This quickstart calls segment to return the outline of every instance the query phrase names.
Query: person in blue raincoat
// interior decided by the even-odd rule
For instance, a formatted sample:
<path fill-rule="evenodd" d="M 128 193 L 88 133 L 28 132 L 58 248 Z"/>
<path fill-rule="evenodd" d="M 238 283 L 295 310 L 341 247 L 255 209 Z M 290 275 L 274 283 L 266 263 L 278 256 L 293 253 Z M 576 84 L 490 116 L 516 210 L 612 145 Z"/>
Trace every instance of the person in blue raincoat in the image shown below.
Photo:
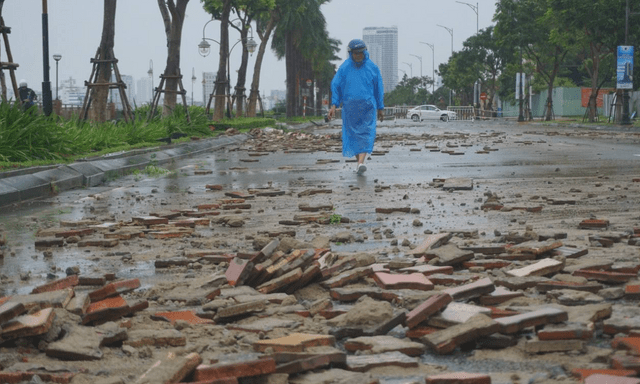
<path fill-rule="evenodd" d="M 339 68 L 331 83 L 332 98 L 331 107 L 328 113 L 328 118 L 332 119 L 335 115 L 335 109 L 342 104 L 342 132 L 343 156 L 348 157 L 355 156 L 357 161 L 356 172 L 361 175 L 367 169 L 364 163 L 367 154 L 372 152 L 376 134 L 376 119 L 383 121 L 384 100 L 383 99 L 384 93 L 382 77 L 378 66 L 369 59 L 369 54 L 363 40 L 355 39 L 348 43 L 349 57 Z"/>

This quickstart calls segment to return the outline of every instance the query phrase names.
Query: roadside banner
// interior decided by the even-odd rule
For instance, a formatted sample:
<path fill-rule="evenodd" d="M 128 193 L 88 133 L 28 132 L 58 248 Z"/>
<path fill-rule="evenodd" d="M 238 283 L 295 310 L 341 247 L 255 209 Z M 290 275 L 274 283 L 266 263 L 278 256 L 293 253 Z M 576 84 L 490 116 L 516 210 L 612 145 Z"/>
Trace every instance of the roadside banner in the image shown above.
<path fill-rule="evenodd" d="M 617 55 L 617 89 L 633 89 L 633 75 L 634 53 L 634 46 L 618 46 Z"/>

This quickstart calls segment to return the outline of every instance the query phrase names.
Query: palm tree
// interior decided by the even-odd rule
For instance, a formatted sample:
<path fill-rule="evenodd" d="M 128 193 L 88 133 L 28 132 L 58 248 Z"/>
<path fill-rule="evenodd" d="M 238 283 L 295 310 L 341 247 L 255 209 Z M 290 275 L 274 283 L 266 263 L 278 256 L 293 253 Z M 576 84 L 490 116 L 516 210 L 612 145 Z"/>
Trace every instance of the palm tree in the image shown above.
<path fill-rule="evenodd" d="M 326 29 L 326 21 L 319 7 L 329 0 L 281 0 L 277 8 L 280 13 L 280 18 L 275 31 L 272 47 L 279 59 L 285 58 L 286 64 L 287 99 L 287 117 L 302 115 L 302 95 L 309 94 L 309 90 L 306 86 L 306 80 L 314 78 L 314 66 L 313 59 L 317 53 L 325 52 L 329 44 L 329 38 Z"/>

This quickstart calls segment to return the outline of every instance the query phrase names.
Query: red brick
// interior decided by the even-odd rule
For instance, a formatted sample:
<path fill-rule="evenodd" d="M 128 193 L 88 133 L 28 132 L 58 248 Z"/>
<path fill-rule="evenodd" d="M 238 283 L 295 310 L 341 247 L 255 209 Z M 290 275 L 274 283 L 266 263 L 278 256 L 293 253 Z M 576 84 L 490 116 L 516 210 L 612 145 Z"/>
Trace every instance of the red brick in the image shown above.
<path fill-rule="evenodd" d="M 388 353 L 374 354 L 370 355 L 350 356 L 347 357 L 347 366 L 349 371 L 364 372 L 368 371 L 374 368 L 394 366 L 407 368 L 412 367 L 418 367 L 418 362 L 416 358 L 407 356 L 406 354 L 399 352 L 386 352 Z"/>
<path fill-rule="evenodd" d="M 257 287 L 257 290 L 262 293 L 266 294 L 278 291 L 297 281 L 302 278 L 303 274 L 301 268 L 297 268 L 279 277 L 266 282 Z"/>
<path fill-rule="evenodd" d="M 480 276 L 474 275 L 458 275 L 435 273 L 437 274 L 428 275 L 429 280 L 436 285 L 447 285 L 445 286 L 453 285 L 457 285 L 469 283 L 478 280 Z"/>
<path fill-rule="evenodd" d="M 223 190 L 223 186 L 221 185 L 213 185 L 207 184 L 205 187 L 206 189 L 211 190 L 215 190 L 219 191 Z"/>
<path fill-rule="evenodd" d="M 155 320 L 160 319 L 167 321 L 174 325 L 177 320 L 185 321 L 191 324 L 211 324 L 215 323 L 210 319 L 206 319 L 196 316 L 193 311 L 179 311 L 175 312 L 158 312 L 150 317 Z"/>
<path fill-rule="evenodd" d="M 34 288 L 31 293 L 36 293 L 49 292 L 73 287 L 79 284 L 79 279 L 78 275 L 72 275 L 65 278 L 57 280 Z"/>
<path fill-rule="evenodd" d="M 617 376 L 597 374 L 593 374 L 586 378 L 584 381 L 585 384 L 640 384 L 640 379 L 636 378 L 633 378 Z"/>
<path fill-rule="evenodd" d="M 476 373 L 456 372 L 451 373 L 447 373 L 435 375 L 430 375 L 426 377 L 426 384 L 491 384 L 491 377 L 487 374 Z"/>
<path fill-rule="evenodd" d="M 636 372 L 636 374 L 640 374 L 640 357 L 636 356 L 628 355 L 623 355 L 615 354 L 610 357 L 610 364 L 612 368 L 619 370 L 632 370 Z"/>
<path fill-rule="evenodd" d="M 499 318 L 513 316 L 521 314 L 518 312 L 501 308 L 491 307 L 488 308 L 491 310 L 491 318 L 495 319 Z"/>
<path fill-rule="evenodd" d="M 219 209 L 221 205 L 222 204 L 214 203 L 208 203 L 206 204 L 201 204 L 196 206 L 197 210 L 202 211 L 206 211 L 214 209 Z"/>
<path fill-rule="evenodd" d="M 0 372 L 0 382 L 4 384 L 19 384 L 23 382 L 30 381 L 37 374 L 41 380 L 45 382 L 49 382 L 59 384 L 70 384 L 76 373 L 60 373 L 38 372 L 32 372 L 29 371 L 25 372 Z"/>
<path fill-rule="evenodd" d="M 277 365 L 275 373 L 296 374 L 321 368 L 327 367 L 333 363 L 331 356 L 325 355 L 317 355 L 292 361 L 284 364 Z"/>
<path fill-rule="evenodd" d="M 360 288 L 336 288 L 330 290 L 330 296 L 335 300 L 347 302 L 352 302 L 357 300 L 363 296 L 367 296 L 377 300 L 382 300 L 391 302 L 399 298 L 399 295 L 393 291 L 383 290 L 377 287 L 374 288 L 370 287 L 364 287 Z"/>
<path fill-rule="evenodd" d="M 597 293 L 602 288 L 602 284 L 592 283 L 582 284 L 582 283 L 567 281 L 546 281 L 536 284 L 536 291 L 543 293 L 553 290 L 569 289 L 572 290 L 584 291 L 593 293 Z"/>
<path fill-rule="evenodd" d="M 366 267 L 363 267 L 351 269 L 343 272 L 338 275 L 331 278 L 320 283 L 324 288 L 335 288 L 345 286 L 351 282 L 356 281 L 373 273 L 373 269 L 370 265 Z"/>
<path fill-rule="evenodd" d="M 441 328 L 437 328 L 428 326 L 418 326 L 414 328 L 413 328 L 406 332 L 405 336 L 411 339 L 419 339 L 424 336 L 441 330 Z"/>
<path fill-rule="evenodd" d="M 84 237 L 82 236 L 90 235 L 94 233 L 94 229 L 90 228 L 86 228 L 84 229 L 71 230 L 67 231 L 59 232 L 55 233 L 55 237 L 61 237 L 65 238 L 73 236 Z"/>
<path fill-rule="evenodd" d="M 636 278 L 637 276 L 636 274 L 626 273 L 622 273 L 603 271 L 598 271 L 586 270 L 577 270 L 573 272 L 573 276 L 579 276 L 587 278 L 589 280 L 594 280 L 607 283 L 623 283 Z"/>
<path fill-rule="evenodd" d="M 128 338 L 122 343 L 137 348 L 143 346 L 165 347 L 169 346 L 176 347 L 186 345 L 186 338 L 180 331 L 173 329 L 162 329 L 158 330 L 150 329 L 139 329 L 137 330 L 128 330 L 127 332 Z"/>
<path fill-rule="evenodd" d="M 486 270 L 491 269 L 497 269 L 506 267 L 512 264 L 510 261 L 497 259 L 484 259 L 482 260 L 475 260 L 467 261 L 463 263 L 463 267 L 467 269 L 473 267 L 481 267 Z"/>
<path fill-rule="evenodd" d="M 249 276 L 253 268 L 253 263 L 250 261 L 236 257 L 230 262 L 225 274 L 229 285 L 233 286 L 242 285 Z"/>
<path fill-rule="evenodd" d="M 384 289 L 410 289 L 426 291 L 434 289 L 434 285 L 428 280 L 426 276 L 420 273 L 414 273 L 406 275 L 404 274 L 391 274 L 383 272 L 376 272 L 373 277 L 378 286 Z"/>
<path fill-rule="evenodd" d="M 201 365 L 196 368 L 193 378 L 196 381 L 200 381 L 213 380 L 233 377 L 237 378 L 257 376 L 273 373 L 276 371 L 276 364 L 274 359 L 270 357 L 259 359 L 228 363 L 223 362 L 211 365 Z"/>
<path fill-rule="evenodd" d="M 570 324 L 554 326 L 545 326 L 545 328 L 537 332 L 538 339 L 542 341 L 557 340 L 573 340 L 577 339 L 586 340 L 592 339 L 595 331 L 593 323 L 589 323 L 587 324 Z"/>
<path fill-rule="evenodd" d="M 255 351 L 263 352 L 270 347 L 276 352 L 304 352 L 307 348 L 317 346 L 335 346 L 335 337 L 330 335 L 295 333 L 289 335 L 275 339 L 261 340 L 254 342 L 253 346 Z"/>
<path fill-rule="evenodd" d="M 146 216 L 143 216 L 139 217 L 134 217 L 132 218 L 132 222 L 138 224 L 147 225 L 168 224 L 169 219 L 164 217 Z"/>
<path fill-rule="evenodd" d="M 225 196 L 230 197 L 233 199 L 244 199 L 252 199 L 255 197 L 254 195 L 238 191 L 233 191 L 229 192 L 225 192 Z M 220 200 L 223 201 L 227 201 L 224 199 Z"/>
<path fill-rule="evenodd" d="M 445 293 L 446 294 L 437 294 L 431 297 L 408 313 L 405 322 L 406 326 L 411 329 L 416 327 L 430 316 L 441 310 L 454 300 L 450 295 Z"/>
<path fill-rule="evenodd" d="M 628 351 L 628 354 L 635 356 L 640 356 L 640 337 L 619 337 L 612 340 L 611 345 L 613 349 L 623 349 Z"/>
<path fill-rule="evenodd" d="M 633 376 L 637 373 L 632 370 L 627 370 L 605 369 L 599 369 L 575 368 L 571 370 L 571 375 L 576 376 L 579 380 L 583 380 L 588 377 L 594 374 L 600 374 L 614 376 L 622 376 L 629 377 Z"/>
<path fill-rule="evenodd" d="M 58 238 L 51 238 L 49 239 L 39 239 L 35 241 L 35 247 L 38 248 L 61 247 L 65 246 L 64 245 L 64 239 Z"/>
<path fill-rule="evenodd" d="M 427 277 L 436 274 L 442 274 L 449 275 L 453 274 L 454 270 L 452 266 L 435 266 L 427 264 L 422 264 L 424 265 L 419 265 L 412 267 L 403 268 L 398 271 L 405 273 L 421 273 Z"/>
<path fill-rule="evenodd" d="M 129 292 L 134 290 L 140 287 L 140 281 L 136 278 L 137 279 L 123 280 L 111 283 L 90 293 L 89 296 L 92 302 L 100 301 L 106 298 Z"/>
<path fill-rule="evenodd" d="M 190 374 L 202 361 L 200 355 L 194 352 L 184 356 L 176 356 L 174 352 L 169 352 L 166 357 L 157 361 L 144 373 L 134 382 L 138 384 L 178 383 Z"/>
<path fill-rule="evenodd" d="M 118 295 L 114 297 L 109 298 L 94 302 L 90 304 L 85 314 L 82 318 L 82 324 L 86 324 L 94 322 L 99 322 L 101 323 L 117 319 L 129 313 L 130 313 L 130 308 L 125 299 Z"/>
<path fill-rule="evenodd" d="M 629 284 L 625 286 L 625 297 L 629 299 L 640 299 L 640 284 Z"/>
<path fill-rule="evenodd" d="M 83 240 L 77 243 L 77 247 L 104 247 L 106 248 L 118 246 L 119 242 L 117 239 L 106 239 L 102 240 L 98 239 L 89 239 L 87 240 Z"/>
<path fill-rule="evenodd" d="M 579 228 L 583 229 L 586 228 L 605 228 L 609 226 L 609 220 L 591 219 L 584 219 L 586 220 L 582 220 L 579 224 Z"/>
<path fill-rule="evenodd" d="M 549 258 L 546 258 L 535 263 L 522 268 L 515 269 L 507 271 L 506 270 L 506 274 L 512 276 L 516 277 L 535 276 L 543 276 L 551 274 L 561 272 L 564 268 L 565 264 L 564 262 Z"/>

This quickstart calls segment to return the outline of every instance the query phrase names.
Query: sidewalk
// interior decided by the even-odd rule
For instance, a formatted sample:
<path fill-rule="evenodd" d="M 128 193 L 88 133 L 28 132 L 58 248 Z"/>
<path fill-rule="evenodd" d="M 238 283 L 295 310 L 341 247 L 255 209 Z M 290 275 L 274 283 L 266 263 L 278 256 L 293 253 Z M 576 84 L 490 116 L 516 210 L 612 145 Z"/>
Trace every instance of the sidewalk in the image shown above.
<path fill-rule="evenodd" d="M 29 200 L 50 196 L 60 192 L 76 188 L 96 186 L 113 177 L 121 176 L 134 169 L 143 169 L 150 164 L 163 165 L 175 160 L 196 155 L 203 152 L 216 150 L 246 140 L 246 133 L 232 136 L 222 135 L 214 138 L 164 146 L 157 148 L 135 150 L 106 155 L 69 164 L 35 167 L 0 173 L 0 207 Z"/>

